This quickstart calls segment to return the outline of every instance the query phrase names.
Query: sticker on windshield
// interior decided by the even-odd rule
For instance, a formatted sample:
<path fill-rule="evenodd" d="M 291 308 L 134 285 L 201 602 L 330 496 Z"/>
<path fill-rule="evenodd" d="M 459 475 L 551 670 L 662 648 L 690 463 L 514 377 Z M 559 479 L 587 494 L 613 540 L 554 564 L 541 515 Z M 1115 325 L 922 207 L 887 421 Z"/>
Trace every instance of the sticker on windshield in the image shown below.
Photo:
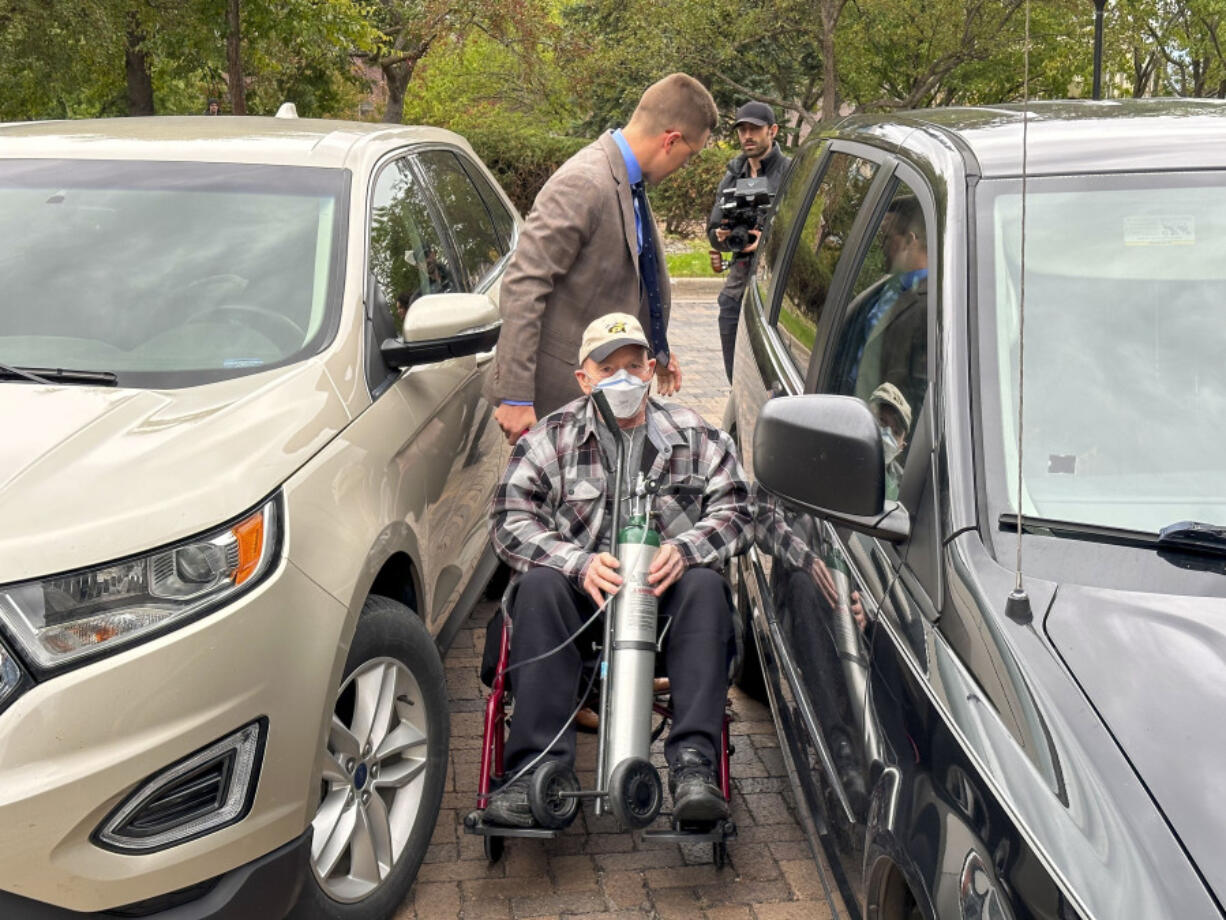
<path fill-rule="evenodd" d="M 1195 245 L 1195 219 L 1194 215 L 1145 215 L 1124 218 L 1124 241 L 1126 245 L 1148 246 L 1159 245 Z"/>
<path fill-rule="evenodd" d="M 235 368 L 242 368 L 260 366 L 264 364 L 264 360 L 257 358 L 228 358 L 223 360 L 223 367 L 228 369 Z"/>

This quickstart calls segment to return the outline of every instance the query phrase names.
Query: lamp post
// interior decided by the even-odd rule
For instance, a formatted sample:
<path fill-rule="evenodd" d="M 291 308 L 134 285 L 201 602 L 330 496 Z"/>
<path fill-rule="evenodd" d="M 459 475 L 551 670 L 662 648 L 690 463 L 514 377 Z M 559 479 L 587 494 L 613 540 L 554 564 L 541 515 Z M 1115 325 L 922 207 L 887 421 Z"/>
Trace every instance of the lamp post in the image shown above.
<path fill-rule="evenodd" d="M 1093 59 L 1093 71 L 1092 98 L 1098 101 L 1101 97 L 1102 40 L 1103 34 L 1103 13 L 1107 0 L 1093 0 L 1095 7 L 1095 21 Z"/>

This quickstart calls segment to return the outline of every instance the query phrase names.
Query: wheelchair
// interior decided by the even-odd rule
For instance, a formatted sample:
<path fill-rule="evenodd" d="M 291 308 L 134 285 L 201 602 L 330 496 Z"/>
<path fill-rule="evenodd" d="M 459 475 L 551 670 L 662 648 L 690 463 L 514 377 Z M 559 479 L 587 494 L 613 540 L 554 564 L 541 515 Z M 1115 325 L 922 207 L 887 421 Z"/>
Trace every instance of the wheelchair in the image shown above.
<path fill-rule="evenodd" d="M 483 732 L 476 809 L 464 817 L 464 832 L 482 836 L 485 855 L 492 864 L 502 859 L 507 837 L 556 838 L 576 818 L 581 800 L 594 801 L 598 814 L 607 809 L 625 829 L 641 829 L 644 840 L 666 842 L 711 843 L 713 864 L 721 870 L 727 863 L 728 841 L 736 836 L 736 825 L 729 817 L 708 825 L 674 825 L 667 829 L 646 827 L 662 814 L 662 789 L 657 771 L 647 761 L 625 762 L 612 770 L 606 789 L 583 790 L 573 769 L 557 761 L 546 761 L 532 773 L 528 798 L 537 827 L 519 828 L 484 823 L 482 815 L 492 791 L 508 780 L 503 762 L 510 698 L 507 673 L 512 627 L 508 613 L 514 594 L 514 583 L 505 590 L 496 618 L 501 624 L 496 663 L 484 709 Z M 718 785 L 726 801 L 731 801 L 730 757 L 736 750 L 730 742 L 731 702 L 725 701 L 716 771 Z M 652 724 L 652 743 L 663 734 L 672 717 L 667 690 L 657 692 L 651 706 L 658 723 Z M 604 660 L 602 653 L 591 666 L 599 669 Z"/>

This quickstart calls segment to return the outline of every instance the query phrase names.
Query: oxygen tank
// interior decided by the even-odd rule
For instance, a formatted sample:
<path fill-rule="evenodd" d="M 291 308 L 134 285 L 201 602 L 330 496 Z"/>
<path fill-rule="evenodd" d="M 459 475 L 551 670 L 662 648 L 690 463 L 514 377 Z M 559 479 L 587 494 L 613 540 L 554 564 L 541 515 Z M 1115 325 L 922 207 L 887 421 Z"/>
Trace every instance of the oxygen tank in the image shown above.
<path fill-rule="evenodd" d="M 866 752 L 877 752 L 878 742 L 875 722 L 866 713 L 866 702 L 868 661 L 863 652 L 860 632 L 851 609 L 851 590 L 849 569 L 841 553 L 836 549 L 827 554 L 826 563 L 836 587 L 837 599 L 832 617 L 832 631 L 835 647 L 842 665 L 852 714 L 864 740 Z"/>
<path fill-rule="evenodd" d="M 623 581 L 614 610 L 609 686 L 613 691 L 609 706 L 608 751 L 607 763 L 614 768 L 629 756 L 649 760 L 658 602 L 647 579 L 651 563 L 660 545 L 659 534 L 650 527 L 648 511 L 650 496 L 644 488 L 641 473 L 629 520 L 617 535 L 615 551 Z"/>

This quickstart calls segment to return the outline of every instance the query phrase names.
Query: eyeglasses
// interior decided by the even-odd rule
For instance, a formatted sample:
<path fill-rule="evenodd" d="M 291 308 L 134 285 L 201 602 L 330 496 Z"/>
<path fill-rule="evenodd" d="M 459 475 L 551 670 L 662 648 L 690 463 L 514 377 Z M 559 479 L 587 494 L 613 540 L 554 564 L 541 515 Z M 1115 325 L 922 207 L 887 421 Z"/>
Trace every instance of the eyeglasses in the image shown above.
<path fill-rule="evenodd" d="M 701 148 L 696 148 L 685 138 L 684 134 L 678 132 L 678 136 L 681 141 L 684 142 L 689 151 L 685 160 L 682 165 L 684 166 L 688 164 L 694 156 L 698 153 Z"/>

